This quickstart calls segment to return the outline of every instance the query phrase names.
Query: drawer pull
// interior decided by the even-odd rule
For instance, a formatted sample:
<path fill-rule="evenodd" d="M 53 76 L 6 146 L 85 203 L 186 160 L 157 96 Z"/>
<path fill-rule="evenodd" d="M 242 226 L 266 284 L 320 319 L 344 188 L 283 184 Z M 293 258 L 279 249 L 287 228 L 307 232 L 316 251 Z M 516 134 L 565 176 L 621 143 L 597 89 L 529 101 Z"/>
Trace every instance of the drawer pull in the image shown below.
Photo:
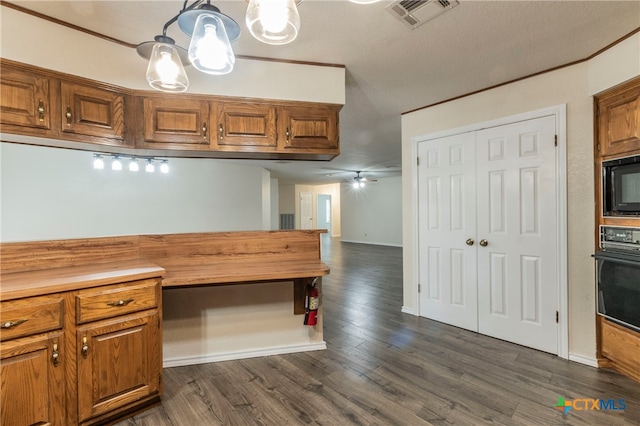
<path fill-rule="evenodd" d="M 42 122 L 44 122 L 45 116 L 45 110 L 43 101 L 40 98 L 37 109 L 39 121 Z"/>
<path fill-rule="evenodd" d="M 2 323 L 1 327 L 4 329 L 9 329 L 23 323 L 27 321 L 27 319 L 22 319 L 14 321 L 9 321 Z"/>
<path fill-rule="evenodd" d="M 134 301 L 133 297 L 129 299 L 116 301 L 109 302 L 105 303 L 109 306 L 125 306 Z"/>
<path fill-rule="evenodd" d="M 52 359 L 53 365 L 57 367 L 58 365 L 59 352 L 58 351 L 58 344 L 54 344 L 53 346 Z"/>
<path fill-rule="evenodd" d="M 81 347 L 82 355 L 86 358 L 87 356 L 89 347 L 88 346 L 87 342 L 87 338 L 85 335 L 82 339 L 82 349 Z"/>
<path fill-rule="evenodd" d="M 69 106 L 68 105 L 66 111 L 65 116 L 67 121 L 67 125 L 68 127 L 71 126 L 71 122 L 72 116 L 71 107 Z"/>

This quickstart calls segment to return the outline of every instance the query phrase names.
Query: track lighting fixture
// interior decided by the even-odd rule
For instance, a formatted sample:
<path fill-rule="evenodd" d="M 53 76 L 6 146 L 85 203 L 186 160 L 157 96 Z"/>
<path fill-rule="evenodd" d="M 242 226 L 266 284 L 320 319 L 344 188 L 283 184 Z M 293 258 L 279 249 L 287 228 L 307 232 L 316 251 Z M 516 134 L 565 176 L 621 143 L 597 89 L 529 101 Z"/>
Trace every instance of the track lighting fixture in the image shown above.
<path fill-rule="evenodd" d="M 168 159 L 158 159 L 151 157 L 142 158 L 145 162 L 145 171 L 149 173 L 155 173 L 155 166 L 154 161 L 160 161 L 160 172 L 166 174 L 170 171 Z M 103 170 L 105 166 L 104 154 L 93 154 L 93 168 L 97 170 Z M 111 170 L 115 171 L 119 171 L 123 170 L 123 164 L 120 155 L 112 155 Z M 140 168 L 137 157 L 131 157 L 128 164 L 128 168 L 130 172 L 138 172 Z"/>

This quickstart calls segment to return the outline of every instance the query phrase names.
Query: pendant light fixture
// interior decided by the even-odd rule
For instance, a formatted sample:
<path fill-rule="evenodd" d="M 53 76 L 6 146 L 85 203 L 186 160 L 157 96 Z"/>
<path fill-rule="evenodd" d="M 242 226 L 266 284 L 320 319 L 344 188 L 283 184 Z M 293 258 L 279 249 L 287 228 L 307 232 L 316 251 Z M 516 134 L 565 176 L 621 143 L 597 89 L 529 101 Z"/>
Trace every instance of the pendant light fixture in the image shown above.
<path fill-rule="evenodd" d="M 300 17 L 297 8 L 297 4 L 301 1 L 291 0 L 249 0 L 249 3 L 246 14 L 246 23 L 249 30 L 256 39 L 267 44 L 278 45 L 286 44 L 292 42 L 297 37 L 300 27 Z"/>
<path fill-rule="evenodd" d="M 139 55 L 150 60 L 147 69 L 147 80 L 152 88 L 168 92 L 183 92 L 187 90 L 189 83 L 184 67 L 193 63 L 194 67 L 200 71 L 211 74 L 225 74 L 231 72 L 235 63 L 235 56 L 230 44 L 240 36 L 240 29 L 237 23 L 229 17 L 221 13 L 218 8 L 210 4 L 209 0 L 203 5 L 204 0 L 197 0 L 190 5 L 183 8 L 180 13 L 165 23 L 162 35 L 155 36 L 154 41 L 145 42 L 138 45 L 136 49 Z M 168 27 L 176 21 L 183 32 L 192 37 L 188 51 L 181 47 L 175 45 L 175 41 L 166 35 Z"/>

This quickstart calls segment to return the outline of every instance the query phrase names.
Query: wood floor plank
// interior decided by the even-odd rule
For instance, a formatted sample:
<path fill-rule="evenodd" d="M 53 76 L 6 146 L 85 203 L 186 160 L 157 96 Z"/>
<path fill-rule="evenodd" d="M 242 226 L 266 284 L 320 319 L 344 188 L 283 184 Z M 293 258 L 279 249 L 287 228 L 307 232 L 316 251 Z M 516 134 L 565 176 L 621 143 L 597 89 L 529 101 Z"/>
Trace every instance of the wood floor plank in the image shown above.
<path fill-rule="evenodd" d="M 266 426 L 295 425 L 388 425 L 398 426 L 444 425 L 607 425 L 615 426 L 640 425 L 640 384 L 612 371 L 592 368 L 545 353 L 430 320 L 401 313 L 402 303 L 402 248 L 338 242 L 323 234 L 322 258 L 331 268 L 331 274 L 323 278 L 324 334 L 328 350 L 165 369 L 162 404 L 121 422 L 117 425 L 171 426 L 256 425 Z M 623 411 L 570 410 L 565 416 L 555 406 L 559 398 L 625 399 L 628 408 Z"/>

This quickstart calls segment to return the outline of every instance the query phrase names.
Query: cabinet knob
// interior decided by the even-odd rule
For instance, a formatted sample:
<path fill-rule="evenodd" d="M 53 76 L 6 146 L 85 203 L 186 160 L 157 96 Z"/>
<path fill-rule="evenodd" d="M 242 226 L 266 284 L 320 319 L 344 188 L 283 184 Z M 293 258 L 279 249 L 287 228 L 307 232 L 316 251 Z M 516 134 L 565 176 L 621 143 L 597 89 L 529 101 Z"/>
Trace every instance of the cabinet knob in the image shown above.
<path fill-rule="evenodd" d="M 16 326 L 21 324 L 27 321 L 27 319 L 18 319 L 20 320 L 12 321 L 8 321 L 1 324 L 1 328 L 5 329 L 9 329 Z"/>
<path fill-rule="evenodd" d="M 134 301 L 133 297 L 129 299 L 115 301 L 107 302 L 105 303 L 109 306 L 125 306 Z"/>
<path fill-rule="evenodd" d="M 40 98 L 38 105 L 37 111 L 38 113 L 39 121 L 43 122 L 45 117 L 45 110 L 43 101 Z"/>
<path fill-rule="evenodd" d="M 82 355 L 86 358 L 88 353 L 88 349 L 89 349 L 87 342 L 87 337 L 85 336 L 83 336 L 82 341 L 82 348 L 81 346 Z"/>
<path fill-rule="evenodd" d="M 58 365 L 59 352 L 58 351 L 58 344 L 56 343 L 57 344 L 53 344 L 52 359 L 53 365 L 57 367 Z"/>
<path fill-rule="evenodd" d="M 72 113 L 71 112 L 71 107 L 68 105 L 66 109 L 65 118 L 66 116 L 67 123 L 66 123 L 68 127 L 71 126 Z"/>

